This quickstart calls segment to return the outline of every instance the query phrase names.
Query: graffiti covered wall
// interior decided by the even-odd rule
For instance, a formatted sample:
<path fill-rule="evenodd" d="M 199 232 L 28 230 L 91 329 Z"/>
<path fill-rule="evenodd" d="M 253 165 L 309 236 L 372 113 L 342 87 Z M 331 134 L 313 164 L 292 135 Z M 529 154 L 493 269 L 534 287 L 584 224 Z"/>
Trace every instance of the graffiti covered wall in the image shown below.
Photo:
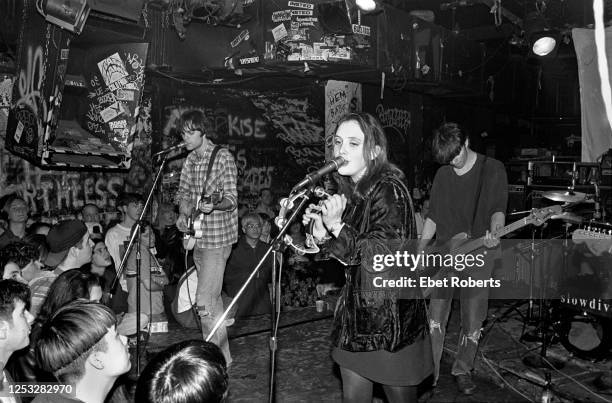
<path fill-rule="evenodd" d="M 287 94 L 273 91 L 264 92 L 242 89 L 203 89 L 182 90 L 180 97 L 164 95 L 171 102 L 161 106 L 160 136 L 159 143 L 165 148 L 179 142 L 180 136 L 175 127 L 182 112 L 193 108 L 202 110 L 208 118 L 207 131 L 214 143 L 226 145 L 234 155 L 238 170 L 238 188 L 240 203 L 253 206 L 261 188 L 271 188 L 278 196 L 287 191 L 308 172 L 318 169 L 325 160 L 324 141 L 324 118 L 321 106 L 323 87 L 317 86 L 312 89 L 308 87 Z M 182 158 L 171 161 L 164 179 L 164 200 L 171 200 L 178 186 Z"/>

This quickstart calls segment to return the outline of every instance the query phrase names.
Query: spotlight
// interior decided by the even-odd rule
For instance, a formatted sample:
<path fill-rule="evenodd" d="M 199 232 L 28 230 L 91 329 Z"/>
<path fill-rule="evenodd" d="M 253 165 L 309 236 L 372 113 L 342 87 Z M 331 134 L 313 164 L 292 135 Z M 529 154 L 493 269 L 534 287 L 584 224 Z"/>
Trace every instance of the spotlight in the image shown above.
<path fill-rule="evenodd" d="M 356 4 L 362 11 L 369 12 L 375 10 L 376 6 L 376 2 L 373 0 L 356 0 Z"/>
<path fill-rule="evenodd" d="M 91 8 L 86 0 L 37 0 L 36 5 L 37 11 L 44 17 L 46 21 L 76 34 L 80 34 L 89 15 Z"/>
<path fill-rule="evenodd" d="M 531 50 L 534 55 L 541 57 L 554 57 L 558 48 L 559 40 L 559 36 L 558 32 L 551 30 L 533 33 L 530 37 Z"/>
<path fill-rule="evenodd" d="M 524 24 L 526 36 L 529 42 L 531 56 L 545 57 L 550 58 L 555 56 L 560 40 L 559 32 L 550 28 L 546 19 L 541 13 L 534 12 L 528 14 L 525 20 Z"/>

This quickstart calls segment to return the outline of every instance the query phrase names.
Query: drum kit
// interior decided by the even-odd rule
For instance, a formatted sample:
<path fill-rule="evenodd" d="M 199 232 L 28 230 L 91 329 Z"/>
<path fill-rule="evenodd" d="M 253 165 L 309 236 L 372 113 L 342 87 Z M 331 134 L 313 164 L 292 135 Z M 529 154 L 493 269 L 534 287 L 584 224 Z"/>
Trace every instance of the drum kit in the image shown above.
<path fill-rule="evenodd" d="M 550 220 L 556 220 L 562 224 L 562 266 L 564 281 L 559 283 L 561 297 L 557 300 L 545 300 L 540 293 L 538 316 L 532 314 L 533 298 L 530 285 L 530 307 L 527 320 L 538 325 L 537 336 L 530 338 L 542 340 L 542 350 L 539 357 L 530 356 L 531 360 L 524 360 L 526 365 L 546 367 L 550 365 L 550 359 L 540 360 L 545 357 L 547 345 L 557 340 L 572 354 L 583 359 L 598 360 L 606 358 L 612 347 L 612 272 L 608 272 L 612 264 L 612 256 L 609 251 L 599 256 L 595 256 L 583 247 L 579 250 L 579 244 L 587 242 L 591 239 L 605 243 L 609 249 L 612 244 L 612 224 L 606 223 L 606 210 L 600 208 L 600 190 L 597 178 L 591 182 L 594 188 L 593 194 L 576 191 L 576 163 L 572 171 L 572 184 L 564 190 L 553 190 L 540 193 L 542 197 L 552 202 L 562 203 L 563 212 L 552 216 Z M 577 261 L 581 261 L 578 265 L 584 265 L 584 261 L 590 261 L 592 266 L 596 267 L 595 273 L 585 274 L 568 273 L 568 268 Z M 529 341 L 530 335 L 523 332 L 523 339 Z M 576 296 L 571 290 L 580 289 L 580 295 Z M 534 271 L 532 255 L 530 272 Z M 575 225 L 576 229 L 569 231 Z"/>

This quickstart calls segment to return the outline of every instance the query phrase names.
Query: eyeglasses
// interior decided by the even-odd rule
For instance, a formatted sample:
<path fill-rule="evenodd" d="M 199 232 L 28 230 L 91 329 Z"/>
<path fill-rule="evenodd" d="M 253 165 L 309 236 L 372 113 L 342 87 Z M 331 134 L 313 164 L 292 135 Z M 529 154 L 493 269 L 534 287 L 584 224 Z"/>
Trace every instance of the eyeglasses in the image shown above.
<path fill-rule="evenodd" d="M 251 229 L 261 228 L 261 225 L 259 224 L 254 224 L 253 223 L 245 225 L 246 228 Z"/>

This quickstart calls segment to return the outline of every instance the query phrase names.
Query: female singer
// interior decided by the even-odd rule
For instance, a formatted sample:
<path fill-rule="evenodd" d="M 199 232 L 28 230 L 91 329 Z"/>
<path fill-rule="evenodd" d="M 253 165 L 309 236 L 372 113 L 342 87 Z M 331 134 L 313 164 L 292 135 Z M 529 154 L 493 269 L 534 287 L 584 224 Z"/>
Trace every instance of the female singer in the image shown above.
<path fill-rule="evenodd" d="M 375 277 L 391 278 L 410 275 L 410 269 L 396 267 L 373 268 L 373 257 L 378 254 L 392 254 L 406 247 L 408 240 L 416 239 L 413 205 L 401 171 L 387 159 L 387 144 L 384 131 L 379 122 L 369 113 L 350 113 L 339 122 L 334 139 L 334 157 L 342 156 L 346 162 L 334 175 L 340 192 L 321 202 L 319 206 L 309 205 L 302 219 L 306 226 L 313 219 L 312 234 L 318 241 L 326 241 L 329 254 L 345 265 L 346 284 L 337 305 L 332 331 L 332 357 L 340 367 L 343 385 L 343 402 L 371 402 L 374 382 L 381 383 L 389 402 L 417 402 L 417 387 L 433 370 L 432 352 L 427 326 L 426 306 L 419 288 L 395 288 L 375 287 Z"/>

